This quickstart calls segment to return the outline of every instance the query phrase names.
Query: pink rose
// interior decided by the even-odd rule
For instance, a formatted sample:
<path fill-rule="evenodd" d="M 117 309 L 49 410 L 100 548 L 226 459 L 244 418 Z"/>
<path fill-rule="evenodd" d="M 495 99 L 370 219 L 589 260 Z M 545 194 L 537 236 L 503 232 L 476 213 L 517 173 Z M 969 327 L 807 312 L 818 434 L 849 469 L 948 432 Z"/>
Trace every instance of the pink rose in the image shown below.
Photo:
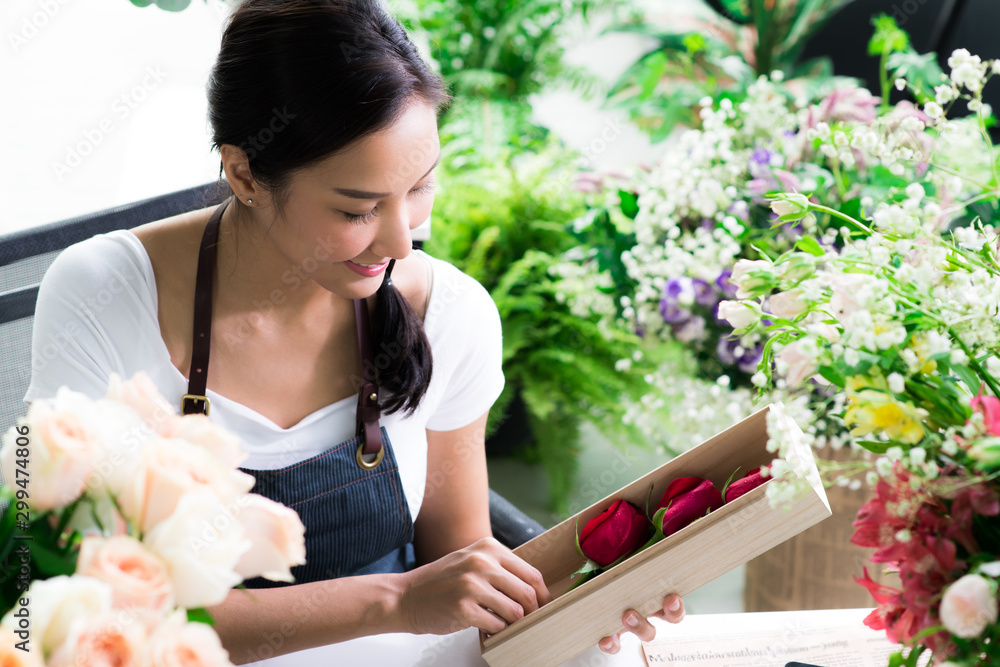
<path fill-rule="evenodd" d="M 149 640 L 141 667 L 228 667 L 232 665 L 229 656 L 212 627 L 203 623 L 187 622 L 182 615 L 178 614 L 171 617 L 169 621 L 158 628 Z"/>
<path fill-rule="evenodd" d="M 159 438 L 154 440 L 142 451 L 140 462 L 132 478 L 121 491 L 118 501 L 125 518 L 137 525 L 142 533 L 146 533 L 172 513 L 183 495 L 199 489 L 209 490 L 223 502 L 230 502 L 240 495 L 249 491 L 255 481 L 252 476 L 224 466 L 207 450 L 182 440 L 170 440 Z"/>
<path fill-rule="evenodd" d="M 663 535 L 668 536 L 678 531 L 714 510 L 722 506 L 723 502 L 721 494 L 709 480 L 696 477 L 685 477 L 673 480 L 667 487 L 658 505 L 657 510 L 665 508 L 661 526 Z"/>
<path fill-rule="evenodd" d="M 241 449 L 241 440 L 230 433 L 203 414 L 192 414 L 183 416 L 175 416 L 165 422 L 160 432 L 165 438 L 184 440 L 201 447 L 208 451 L 224 466 L 231 468 L 237 468 L 249 455 Z"/>
<path fill-rule="evenodd" d="M 31 631 L 32 647 L 48 656 L 68 638 L 74 619 L 100 614 L 111 609 L 112 589 L 108 584 L 89 577 L 60 575 L 43 580 L 37 579 L 32 582 L 26 594 L 21 594 L 31 601 Z M 15 609 L 11 609 L 3 619 L 0 625 L 10 629 L 16 629 L 19 621 L 14 618 Z"/>
<path fill-rule="evenodd" d="M 135 614 L 122 610 L 106 612 L 95 617 L 81 616 L 74 621 L 71 633 L 63 644 L 56 649 L 49 661 L 50 667 L 140 667 L 149 630 L 155 627 L 155 621 L 144 619 L 145 610 L 137 609 Z"/>
<path fill-rule="evenodd" d="M 39 656 L 39 652 L 33 648 L 26 652 L 16 648 L 15 645 L 22 640 L 19 636 L 15 635 L 11 629 L 6 627 L 0 627 L 0 666 L 5 667 L 44 667 L 42 660 Z"/>
<path fill-rule="evenodd" d="M 3 446 L 0 450 L 0 465 L 6 480 L 25 479 L 17 476 L 18 462 L 26 460 L 31 482 L 30 504 L 38 512 L 61 508 L 76 500 L 84 491 L 95 461 L 104 451 L 100 422 L 94 415 L 92 402 L 86 396 L 62 387 L 54 399 L 33 401 L 26 417 L 18 422 L 19 426 L 9 430 L 3 439 Z M 27 438 L 30 452 L 28 456 L 19 455 L 19 450 L 23 453 L 23 438 Z"/>
<path fill-rule="evenodd" d="M 941 601 L 939 612 L 943 624 L 947 630 L 957 637 L 964 638 L 975 638 L 982 634 L 986 627 L 996 623 L 998 619 L 997 587 L 994 582 L 978 574 L 970 574 L 962 577 L 947 588 Z"/>
<path fill-rule="evenodd" d="M 121 535 L 108 538 L 96 536 L 85 537 L 81 544 L 77 565 L 77 574 L 89 576 L 107 583 L 113 588 L 113 607 L 120 608 L 142 607 L 165 613 L 173 608 L 174 595 L 169 572 L 165 562 L 145 548 L 142 543 L 128 536 Z"/>
<path fill-rule="evenodd" d="M 304 526 L 295 510 L 256 494 L 248 494 L 237 501 L 240 507 L 239 518 L 253 546 L 242 556 L 235 570 L 245 579 L 260 576 L 273 581 L 294 582 L 290 567 L 305 564 Z"/>
<path fill-rule="evenodd" d="M 765 477 L 763 473 L 766 470 L 759 467 L 751 470 L 743 477 L 730 483 L 725 491 L 725 503 L 730 502 L 754 489 L 768 481 L 769 477 Z"/>
<path fill-rule="evenodd" d="M 123 381 L 117 373 L 113 373 L 110 378 L 108 391 L 106 395 L 108 399 L 126 404 L 130 407 L 148 424 L 157 430 L 178 412 L 173 406 L 166 400 L 146 373 L 140 372 L 127 381 Z"/>

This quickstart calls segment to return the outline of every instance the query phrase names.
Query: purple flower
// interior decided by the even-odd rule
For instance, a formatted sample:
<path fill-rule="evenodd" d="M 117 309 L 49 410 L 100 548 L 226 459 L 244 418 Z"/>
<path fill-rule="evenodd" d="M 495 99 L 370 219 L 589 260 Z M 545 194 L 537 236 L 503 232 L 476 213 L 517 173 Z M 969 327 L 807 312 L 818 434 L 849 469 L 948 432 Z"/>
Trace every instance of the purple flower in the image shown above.
<path fill-rule="evenodd" d="M 765 148 L 759 148 L 754 151 L 749 160 L 748 166 L 750 174 L 756 179 L 766 178 L 769 176 L 771 161 L 774 155 L 773 152 Z"/>
<path fill-rule="evenodd" d="M 736 351 L 740 348 L 739 337 L 730 335 L 724 335 L 719 338 L 717 345 L 716 353 L 721 363 L 726 366 L 732 365 L 737 362 Z"/>
<path fill-rule="evenodd" d="M 749 374 L 756 372 L 763 354 L 763 345 L 757 344 L 753 349 L 745 350 L 738 360 L 737 365 L 740 371 Z"/>
<path fill-rule="evenodd" d="M 716 280 L 715 283 L 724 298 L 731 300 L 736 298 L 737 287 L 730 281 L 732 274 L 732 270 L 728 268 L 722 271 Z"/>
<path fill-rule="evenodd" d="M 679 306 L 679 304 L 664 297 L 660 303 L 660 313 L 666 323 L 676 324 L 684 322 L 690 319 L 691 315 L 690 311 Z"/>
<path fill-rule="evenodd" d="M 718 300 L 715 289 L 706 281 L 699 279 L 692 279 L 691 285 L 694 292 L 695 300 L 698 304 L 707 307 L 711 307 L 717 304 Z"/>
<path fill-rule="evenodd" d="M 705 327 L 706 323 L 703 317 L 695 316 L 685 322 L 673 325 L 673 330 L 675 338 L 682 343 L 699 342 L 705 339 Z"/>
<path fill-rule="evenodd" d="M 676 278 L 672 278 L 665 283 L 664 290 L 664 298 L 676 302 L 680 302 L 680 296 L 691 288 L 691 280 L 684 276 Z"/>

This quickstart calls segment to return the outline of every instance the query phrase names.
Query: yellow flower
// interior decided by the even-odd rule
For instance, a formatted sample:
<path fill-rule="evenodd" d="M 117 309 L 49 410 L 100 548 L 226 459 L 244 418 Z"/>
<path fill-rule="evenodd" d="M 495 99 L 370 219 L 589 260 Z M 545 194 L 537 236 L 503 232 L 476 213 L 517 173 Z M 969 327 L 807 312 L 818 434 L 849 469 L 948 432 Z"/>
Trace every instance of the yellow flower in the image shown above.
<path fill-rule="evenodd" d="M 937 361 L 927 359 L 933 354 L 928 335 L 924 332 L 915 332 L 911 337 L 910 347 L 916 355 L 920 365 L 919 372 L 925 374 L 932 374 L 937 368 Z"/>
<path fill-rule="evenodd" d="M 884 432 L 891 440 L 906 444 L 916 444 L 924 438 L 923 420 L 928 416 L 928 412 L 909 403 L 896 401 L 891 394 L 873 389 L 863 389 L 859 391 L 849 391 L 849 406 L 844 417 L 845 425 L 854 426 L 850 431 L 851 435 L 860 436 L 876 432 Z"/>

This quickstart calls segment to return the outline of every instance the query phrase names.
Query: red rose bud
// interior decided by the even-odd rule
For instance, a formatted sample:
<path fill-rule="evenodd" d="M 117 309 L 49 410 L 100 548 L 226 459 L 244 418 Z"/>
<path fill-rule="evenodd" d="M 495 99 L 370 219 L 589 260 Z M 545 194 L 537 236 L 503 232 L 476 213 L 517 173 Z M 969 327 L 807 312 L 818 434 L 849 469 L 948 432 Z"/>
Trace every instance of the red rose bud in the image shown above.
<path fill-rule="evenodd" d="M 589 521 L 584 527 L 579 536 L 580 547 L 586 557 L 604 567 L 633 552 L 646 542 L 651 532 L 650 522 L 636 506 L 624 500 L 618 500 L 603 513 Z"/>
<path fill-rule="evenodd" d="M 662 532 L 667 537 L 724 504 L 721 494 L 710 481 L 696 477 L 686 477 L 673 480 L 668 486 L 656 509 L 666 508 L 662 522 Z"/>
<path fill-rule="evenodd" d="M 727 488 L 725 494 L 725 501 L 728 503 L 766 482 L 770 478 L 762 476 L 762 469 L 758 467 L 752 470 L 742 478 L 734 481 Z"/>

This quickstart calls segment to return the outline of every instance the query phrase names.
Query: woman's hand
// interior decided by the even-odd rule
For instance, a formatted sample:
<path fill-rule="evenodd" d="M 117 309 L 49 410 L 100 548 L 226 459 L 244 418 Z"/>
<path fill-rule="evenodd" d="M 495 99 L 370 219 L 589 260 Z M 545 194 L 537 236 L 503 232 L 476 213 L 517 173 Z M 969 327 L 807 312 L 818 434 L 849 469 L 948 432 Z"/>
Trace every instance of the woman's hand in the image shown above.
<path fill-rule="evenodd" d="M 474 626 L 489 634 L 497 633 L 512 623 L 550 601 L 549 593 L 539 572 L 493 538 L 488 536 L 467 547 L 448 554 L 428 564 L 401 575 L 403 587 L 398 606 L 398 612 L 405 631 L 417 634 L 446 634 Z"/>
<path fill-rule="evenodd" d="M 656 630 L 649 621 L 643 618 L 633 610 L 627 610 L 623 616 L 623 631 L 633 632 L 643 641 L 650 641 L 655 638 Z M 650 618 L 658 618 L 671 623 L 678 623 L 683 619 L 685 612 L 683 601 L 681 597 L 676 595 L 668 595 L 663 601 L 662 610 L 654 614 Z M 614 654 L 621 649 L 619 633 L 604 638 L 598 643 L 601 650 L 607 653 Z"/>

